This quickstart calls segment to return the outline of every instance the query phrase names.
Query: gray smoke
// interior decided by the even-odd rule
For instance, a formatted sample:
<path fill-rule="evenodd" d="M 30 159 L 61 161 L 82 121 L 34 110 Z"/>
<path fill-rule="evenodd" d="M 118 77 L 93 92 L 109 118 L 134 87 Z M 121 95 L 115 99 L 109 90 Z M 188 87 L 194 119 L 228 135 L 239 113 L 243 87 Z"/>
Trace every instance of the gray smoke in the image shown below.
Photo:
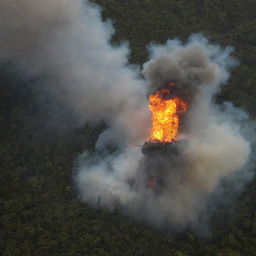
<path fill-rule="evenodd" d="M 176 81 L 176 87 L 184 93 L 189 95 L 194 96 L 202 86 L 217 86 L 226 81 L 229 75 L 228 70 L 227 69 L 237 64 L 237 62 L 229 56 L 232 51 L 231 46 L 222 51 L 218 46 L 211 46 L 208 44 L 206 39 L 199 35 L 191 36 L 187 45 L 182 45 L 180 41 L 176 40 L 169 40 L 165 46 L 152 46 L 148 48 L 151 54 L 151 60 L 147 63 L 144 66 L 143 74 L 149 82 L 149 88 L 150 94 L 170 81 Z"/>
<path fill-rule="evenodd" d="M 63 104 L 75 114 L 78 123 L 90 122 L 95 123 L 103 120 L 109 128 L 99 136 L 95 152 L 86 152 L 79 157 L 75 180 L 82 199 L 93 206 L 105 207 L 111 210 L 117 208 L 129 215 L 160 228 L 164 226 L 180 230 L 191 225 L 197 225 L 207 211 L 206 206 L 208 197 L 220 189 L 222 180 L 227 178 L 244 184 L 244 177 L 250 177 L 247 166 L 250 162 L 250 142 L 245 138 L 250 129 L 240 124 L 249 119 L 242 111 L 235 108 L 230 104 L 215 105 L 213 101 L 214 96 L 229 77 L 229 69 L 236 65 L 236 61 L 231 57 L 232 48 L 223 48 L 211 44 L 200 35 L 193 35 L 185 45 L 178 40 L 170 40 L 164 45 L 153 45 L 149 46 L 150 60 L 144 66 L 142 73 L 145 79 L 140 78 L 140 69 L 128 64 L 129 49 L 127 44 L 113 47 L 110 43 L 114 30 L 110 22 L 102 22 L 99 8 L 87 1 L 73 0 L 0 0 L 0 62 L 12 62 L 26 77 L 44 76 L 40 84 L 43 92 L 51 96 L 55 101 Z M 177 145 L 178 155 L 144 155 L 138 145 L 142 145 L 148 136 L 151 127 L 149 110 L 147 106 L 147 95 L 170 81 L 175 81 L 180 92 L 190 97 L 190 107 L 184 121 L 184 128 L 179 138 L 185 142 Z M 165 182 L 158 192 L 148 186 L 149 172 L 159 176 Z"/>
<path fill-rule="evenodd" d="M 66 108 L 75 113 L 77 123 L 105 121 L 112 129 L 116 139 L 127 138 L 135 141 L 144 136 L 149 112 L 146 107 L 145 88 L 145 82 L 138 78 L 137 68 L 128 65 L 129 48 L 125 43 L 119 46 L 111 46 L 109 42 L 114 31 L 110 21 L 102 23 L 99 8 L 86 1 L 78 0 L 45 0 L 41 1 L 29 0 L 0 0 L 0 61 L 12 61 L 27 77 L 40 76 L 44 78 L 41 86 L 43 93 L 50 95 L 54 101 L 60 102 Z M 142 125 L 140 127 L 132 125 L 127 125 L 127 121 Z M 146 118 L 144 122 L 138 122 Z M 68 125 L 73 126 L 72 121 Z"/>

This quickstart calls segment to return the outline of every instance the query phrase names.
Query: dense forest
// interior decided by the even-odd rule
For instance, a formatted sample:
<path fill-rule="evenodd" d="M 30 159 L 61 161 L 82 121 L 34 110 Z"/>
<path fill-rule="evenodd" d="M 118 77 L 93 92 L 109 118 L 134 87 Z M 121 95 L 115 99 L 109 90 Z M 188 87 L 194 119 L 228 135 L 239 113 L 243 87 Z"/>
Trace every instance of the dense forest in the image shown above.
<path fill-rule="evenodd" d="M 79 200 L 73 180 L 74 165 L 78 155 L 86 149 L 92 150 L 98 135 L 105 125 L 92 127 L 88 125 L 68 133 L 61 132 L 55 127 L 44 128 L 37 122 L 45 113 L 36 103 L 35 91 L 31 89 L 30 83 L 36 84 L 36 78 L 30 82 L 14 70 L 11 63 L 3 63 L 0 68 L 1 79 L 0 84 L 0 168 L 0 254 L 4 256 L 37 255 L 96 255 L 161 255 L 168 256 L 204 255 L 235 256 L 256 255 L 256 179 L 247 185 L 246 191 L 239 195 L 229 207 L 217 208 L 211 220 L 209 235 L 203 236 L 189 231 L 178 234 L 166 234 L 125 217 L 118 212 L 92 208 Z M 234 55 L 241 63 L 232 73 L 231 79 L 218 96 L 218 100 L 228 100 L 247 111 L 253 119 L 256 114 L 256 43 L 256 0 L 189 0 L 93 0 L 102 7 L 103 18 L 113 20 L 116 31 L 112 40 L 113 45 L 128 40 L 131 50 L 130 63 L 140 65 L 148 59 L 146 46 L 151 42 L 162 43 L 168 39 L 177 37 L 185 41 L 192 33 L 202 33 L 212 42 L 225 46 L 230 45 L 235 48 Z"/>

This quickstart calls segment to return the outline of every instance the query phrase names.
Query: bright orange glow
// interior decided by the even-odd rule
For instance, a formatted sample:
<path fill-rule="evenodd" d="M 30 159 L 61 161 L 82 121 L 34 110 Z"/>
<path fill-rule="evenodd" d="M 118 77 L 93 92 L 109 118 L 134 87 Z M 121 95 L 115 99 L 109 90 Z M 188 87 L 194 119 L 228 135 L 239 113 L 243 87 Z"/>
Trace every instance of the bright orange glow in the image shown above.
<path fill-rule="evenodd" d="M 174 97 L 170 98 L 171 94 L 171 88 L 163 88 L 158 90 L 157 90 L 155 94 L 149 96 L 149 107 L 152 113 L 152 127 L 151 134 L 149 139 L 150 141 L 165 142 L 171 142 L 176 140 L 179 131 L 180 123 L 180 115 L 187 111 L 187 103 L 179 97 Z"/>

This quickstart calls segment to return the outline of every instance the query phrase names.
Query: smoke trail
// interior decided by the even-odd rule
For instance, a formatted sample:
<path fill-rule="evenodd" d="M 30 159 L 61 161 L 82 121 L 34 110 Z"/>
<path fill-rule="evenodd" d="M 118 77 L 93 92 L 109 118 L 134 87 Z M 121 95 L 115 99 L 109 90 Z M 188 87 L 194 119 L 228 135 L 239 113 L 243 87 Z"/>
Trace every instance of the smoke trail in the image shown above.
<path fill-rule="evenodd" d="M 126 44 L 114 47 L 109 43 L 114 31 L 110 22 L 102 22 L 99 8 L 87 1 L 73 0 L 46 0 L 42 1 L 26 0 L 0 0 L 0 59 L 2 63 L 11 61 L 26 77 L 42 76 L 40 93 L 46 94 L 65 106 L 65 110 L 74 113 L 77 123 L 91 122 L 96 123 L 102 120 L 110 127 L 98 138 L 95 153 L 86 152 L 78 159 L 78 170 L 75 178 L 82 199 L 94 206 L 98 205 L 111 209 L 118 208 L 126 214 L 147 222 L 160 228 L 166 226 L 179 230 L 191 225 L 197 225 L 206 211 L 207 198 L 219 188 L 222 180 L 227 177 L 233 178 L 236 173 L 247 175 L 244 169 L 250 158 L 250 143 L 245 139 L 246 131 L 240 125 L 247 117 L 231 105 L 216 106 L 213 101 L 214 96 L 229 77 L 229 71 L 236 63 L 230 56 L 232 49 L 209 44 L 206 39 L 198 35 L 192 36 L 186 45 L 177 40 L 170 40 L 164 45 L 153 45 L 149 47 L 150 61 L 144 65 L 143 73 L 145 80 L 139 78 L 138 69 L 128 65 L 129 48 Z M 190 109 L 186 117 L 182 136 L 186 138 L 185 143 L 177 145 L 179 156 L 146 156 L 141 152 L 141 148 L 124 146 L 143 142 L 147 136 L 150 126 L 150 117 L 147 105 L 147 95 L 170 80 L 176 80 L 178 91 L 191 97 Z M 164 185 L 158 193 L 147 186 L 148 172 L 154 172 L 164 180 Z M 241 118 L 237 121 L 238 112 Z M 111 150 L 109 146 L 115 146 Z"/>

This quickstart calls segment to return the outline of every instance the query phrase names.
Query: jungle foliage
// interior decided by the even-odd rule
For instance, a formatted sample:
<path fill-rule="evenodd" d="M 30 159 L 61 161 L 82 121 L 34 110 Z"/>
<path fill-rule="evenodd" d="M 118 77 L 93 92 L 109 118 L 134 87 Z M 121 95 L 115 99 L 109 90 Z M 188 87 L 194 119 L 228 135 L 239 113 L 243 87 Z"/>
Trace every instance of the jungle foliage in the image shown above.
<path fill-rule="evenodd" d="M 54 255 L 67 256 L 104 255 L 108 256 L 127 255 L 181 256 L 202 255 L 235 256 L 256 255 L 256 180 L 251 182 L 230 208 L 217 209 L 210 226 L 210 235 L 203 237 L 190 231 L 179 234 L 165 234 L 123 216 L 119 212 L 92 208 L 79 200 L 73 181 L 74 166 L 78 155 L 85 149 L 93 150 L 93 145 L 102 127 L 87 127 L 63 134 L 56 128 L 43 128 L 37 122 L 44 114 L 36 102 L 35 92 L 29 84 L 35 82 L 22 79 L 19 74 L 15 73 L 10 64 L 1 65 L 0 96 L 0 205 L 0 254 L 4 256 Z M 150 42 L 163 43 L 168 39 L 177 37 L 184 40 L 193 33 L 202 33 L 213 42 L 224 46 L 231 45 L 235 47 L 235 55 L 240 61 L 240 65 L 233 71 L 231 79 L 219 95 L 220 100 L 229 100 L 248 111 L 254 117 L 256 113 L 256 43 L 256 0 L 102 0 L 94 0 L 102 7 L 104 19 L 111 18 L 116 29 L 112 44 L 118 44 L 123 41 L 128 41 L 131 48 L 130 62 L 140 65 L 148 58 L 146 47 Z"/>

